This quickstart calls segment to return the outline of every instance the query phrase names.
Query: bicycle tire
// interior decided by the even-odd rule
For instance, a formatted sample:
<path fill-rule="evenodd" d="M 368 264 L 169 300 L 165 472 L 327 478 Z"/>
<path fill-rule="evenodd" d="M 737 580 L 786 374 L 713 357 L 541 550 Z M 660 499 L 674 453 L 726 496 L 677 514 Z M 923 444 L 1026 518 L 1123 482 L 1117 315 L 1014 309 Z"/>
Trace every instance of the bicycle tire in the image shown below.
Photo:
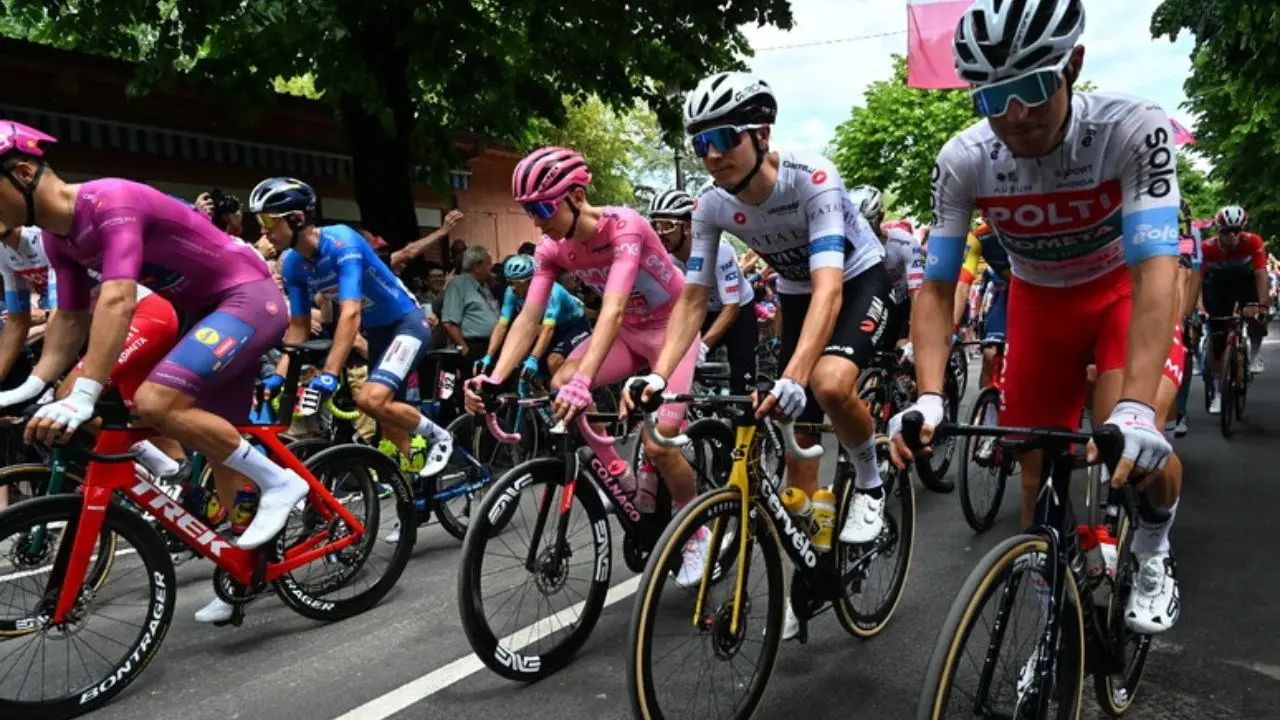
<path fill-rule="evenodd" d="M 1117 578 L 1109 600 L 1106 631 L 1111 642 L 1119 644 L 1128 634 L 1138 637 L 1138 645 L 1133 662 L 1126 668 L 1121 684 L 1117 687 L 1116 676 L 1103 672 L 1094 674 L 1096 702 L 1111 717 L 1120 717 L 1131 707 L 1140 686 L 1151 645 L 1151 636 L 1137 634 L 1128 628 L 1124 619 L 1129 589 L 1138 571 L 1136 560 L 1131 554 L 1132 535 L 1127 515 L 1121 513 L 1117 537 L 1117 558 L 1124 560 L 1122 565 L 1118 559 Z"/>
<path fill-rule="evenodd" d="M 1204 410 L 1208 414 L 1215 394 L 1214 382 L 1212 374 L 1208 369 L 1208 358 L 1204 362 L 1205 366 L 1202 372 L 1202 383 L 1204 391 Z"/>
<path fill-rule="evenodd" d="M 371 522 L 365 522 L 365 537 L 359 542 L 339 552 L 347 572 L 340 582 L 328 582 L 315 589 L 305 587 L 294 576 L 311 565 L 304 565 L 274 580 L 273 587 L 279 597 L 293 610 L 304 617 L 325 622 L 341 621 L 370 609 L 394 587 L 409 562 L 417 534 L 406 532 L 394 546 L 384 574 L 366 590 L 345 599 L 333 599 L 325 596 L 342 588 L 364 568 L 375 545 L 379 543 L 379 530 L 383 526 L 378 498 L 378 484 L 390 485 L 395 496 L 397 520 L 403 528 L 416 528 L 416 510 L 412 491 L 392 460 L 374 448 L 356 444 L 340 444 L 318 453 L 307 461 L 307 469 L 322 482 L 331 475 L 324 470 L 329 467 L 358 469 L 356 476 L 361 484 L 363 498 L 372 499 L 370 507 L 375 509 Z M 362 550 L 360 557 L 348 552 L 352 547 Z M 283 543 L 289 532 L 288 524 L 279 542 Z M 301 514 L 304 521 L 313 515 L 304 510 Z M 333 533 L 342 530 L 336 526 L 328 532 Z"/>
<path fill-rule="evenodd" d="M 39 702 L 22 702 L 0 697 L 0 716 L 12 720 L 63 720 L 92 712 L 110 701 L 139 677 L 156 655 L 169 629 L 176 604 L 176 583 L 174 567 L 161 536 L 142 517 L 114 502 L 108 504 L 103 524 L 112 534 L 121 537 L 136 551 L 136 556 L 146 568 L 149 587 L 147 611 L 141 615 L 148 620 L 122 657 L 101 679 L 71 691 L 65 697 Z M 63 522 L 74 528 L 82 511 L 84 499 L 78 495 L 59 494 L 29 500 L 13 506 L 0 515 L 0 538 L 14 535 L 25 526 Z"/>
<path fill-rule="evenodd" d="M 949 354 L 948 363 L 949 374 L 954 377 L 958 391 L 958 397 L 962 399 L 967 388 L 968 376 L 968 360 L 967 353 L 963 346 L 953 344 Z"/>
<path fill-rule="evenodd" d="M 294 456 L 305 464 L 310 458 L 327 449 L 334 446 L 336 444 L 327 438 L 303 438 L 289 442 L 285 446 Z"/>
<path fill-rule="evenodd" d="M 48 478 L 52 471 L 49 465 L 38 463 L 25 463 L 0 468 L 0 487 L 10 487 L 10 507 L 14 504 L 12 497 L 12 489 L 25 479 L 29 482 L 35 481 L 31 487 L 40 489 L 38 495 L 26 498 L 23 501 L 48 495 Z M 89 568 L 86 574 L 85 584 L 95 591 L 99 590 L 105 582 L 114 562 L 117 543 L 115 535 L 104 527 L 101 533 L 98 547 L 105 548 L 105 552 L 100 551 L 96 559 Z M 63 476 L 64 486 L 59 494 L 74 494 L 82 482 L 82 477 L 68 469 Z M 5 637 L 17 633 L 16 628 L 8 628 L 4 622 L 0 621 L 0 637 Z"/>
<path fill-rule="evenodd" d="M 984 532 L 992 527 L 1003 502 L 1008 474 L 1008 465 L 1002 461 L 997 464 L 999 449 L 993 448 L 992 467 L 995 471 L 994 493 L 989 507 L 984 507 L 973 499 L 974 485 L 970 477 L 970 463 L 983 439 L 975 436 L 964 437 L 962 461 L 958 465 L 958 482 L 962 512 L 968 525 L 977 533 Z M 994 386 L 982 389 L 975 401 L 970 416 L 970 423 L 974 425 L 982 424 L 990 406 L 998 411 L 1000 402 L 999 392 Z"/>
<path fill-rule="evenodd" d="M 1225 352 L 1224 360 L 1225 364 L 1224 377 L 1219 390 L 1221 397 L 1219 408 L 1220 431 L 1223 437 L 1229 439 L 1233 436 L 1233 429 L 1235 397 L 1238 380 L 1236 376 L 1236 348 L 1228 347 Z"/>
<path fill-rule="evenodd" d="M 835 604 L 837 619 L 846 631 L 859 638 L 868 639 L 877 635 L 888 625 L 901 601 L 907 581 L 913 555 L 917 513 L 915 490 L 908 471 L 899 471 L 889 463 L 888 438 L 882 435 L 876 438 L 876 448 L 887 506 L 897 497 L 900 506 L 901 526 L 896 528 L 897 542 L 886 554 L 896 560 L 893 587 L 880 606 L 869 612 L 863 612 L 854 606 L 849 595 L 842 595 Z M 837 533 L 842 528 L 854 495 L 853 477 L 846 478 L 839 510 L 833 530 Z M 834 551 L 838 552 L 836 568 L 844 568 L 856 557 L 851 546 L 837 541 Z M 890 529 L 890 521 L 900 522 L 886 512 L 886 530 Z"/>
<path fill-rule="evenodd" d="M 433 497 L 429 501 L 432 512 L 446 532 L 459 541 L 464 540 L 470 524 L 470 519 L 476 506 L 493 481 L 492 477 L 482 488 L 460 497 L 462 501 L 458 510 L 450 503 L 458 503 L 459 498 L 444 502 L 437 502 Z M 468 414 L 457 417 L 445 429 L 454 437 L 455 447 L 460 444 L 468 448 L 477 461 L 484 465 L 479 455 L 481 439 L 475 435 L 476 417 Z M 457 484 L 458 479 L 464 483 L 470 483 L 469 462 L 455 453 L 446 467 L 435 478 L 436 494 Z M 491 442 L 497 442 L 485 431 L 484 436 Z M 539 441 L 535 436 L 531 440 L 536 448 Z M 535 423 L 532 429 L 536 432 L 539 428 Z M 424 523 L 427 518 L 419 518 Z"/>
<path fill-rule="evenodd" d="M 612 570 L 610 525 L 596 485 L 581 478 L 575 484 L 574 497 L 582 506 L 594 535 L 594 572 L 583 602 L 579 625 L 550 650 L 532 656 L 520 652 L 524 647 L 506 648 L 489 623 L 480 586 L 483 571 L 485 551 L 490 540 L 496 537 L 515 515 L 520 494 L 526 490 L 540 486 L 563 488 L 565 473 L 564 459 L 558 457 L 533 459 L 517 466 L 498 479 L 486 494 L 463 544 L 458 573 L 458 601 L 461 623 L 471 648 L 486 666 L 501 677 L 518 682 L 533 682 L 552 675 L 567 665 L 589 637 L 602 613 Z M 549 521 L 544 535 L 555 531 Z"/>
<path fill-rule="evenodd" d="M 940 631 L 928 666 L 917 709 L 917 720 L 939 720 L 939 709 L 946 707 L 950 694 L 950 679 L 977 615 L 1004 575 L 1022 557 L 1050 552 L 1048 541 L 1041 536 L 1021 534 L 1007 539 L 988 552 L 975 567 L 956 596 Z M 1059 684 L 1059 696 L 1067 695 L 1073 699 L 1064 705 L 1060 703 L 1059 720 L 1078 720 L 1082 704 L 1084 665 L 1084 634 L 1079 593 L 1071 573 L 1066 571 L 1067 593 L 1062 616 L 1067 624 L 1062 633 L 1063 647 L 1058 659 L 1058 675 L 1060 681 L 1063 672 L 1070 672 L 1074 687 L 1063 688 Z M 1067 618 L 1074 618 L 1073 627 Z"/>
<path fill-rule="evenodd" d="M 639 584 L 630 625 L 631 652 L 628 659 L 628 688 L 634 716 L 643 720 L 664 720 L 658 691 L 654 683 L 652 650 L 654 617 L 659 613 L 663 587 L 672 578 L 670 567 L 679 563 L 686 539 L 700 526 L 721 517 L 741 517 L 742 496 L 737 488 L 725 487 L 698 496 L 673 518 L 657 541 Z M 753 512 L 755 526 L 748 542 L 758 544 L 764 559 L 768 590 L 767 625 L 764 629 L 763 651 L 744 703 L 731 718 L 752 718 L 762 701 L 775 667 L 781 641 L 786 597 L 786 584 L 780 542 L 771 524 L 766 519 L 767 512 Z M 738 632 L 740 636 L 760 631 L 743 623 Z M 751 574 L 747 567 L 742 571 Z"/>
<path fill-rule="evenodd" d="M 1243 419 L 1247 401 L 1248 390 L 1252 380 L 1252 374 L 1250 368 L 1251 359 L 1246 341 L 1245 350 L 1237 353 L 1237 360 L 1240 364 L 1237 373 L 1237 381 L 1234 402 L 1235 419 L 1238 421 Z"/>

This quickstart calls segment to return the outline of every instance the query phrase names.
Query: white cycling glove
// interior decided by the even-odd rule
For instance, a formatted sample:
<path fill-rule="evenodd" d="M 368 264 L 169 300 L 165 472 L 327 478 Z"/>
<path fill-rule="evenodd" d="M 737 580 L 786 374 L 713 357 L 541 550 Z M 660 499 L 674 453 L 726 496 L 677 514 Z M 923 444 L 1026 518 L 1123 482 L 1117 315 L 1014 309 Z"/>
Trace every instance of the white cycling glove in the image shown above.
<path fill-rule="evenodd" d="M 891 439 L 902 433 L 902 422 L 905 415 L 910 412 L 917 411 L 922 414 L 925 426 L 930 428 L 937 427 L 945 418 L 945 407 L 942 395 L 935 393 L 926 393 L 920 395 L 916 402 L 904 410 L 892 416 L 889 422 L 888 433 Z"/>
<path fill-rule="evenodd" d="M 632 385 L 638 382 L 644 383 L 647 389 L 650 389 L 653 394 L 660 394 L 666 389 L 667 383 L 663 377 L 655 373 L 651 373 L 644 376 L 634 376 L 626 380 L 623 386 L 623 391 L 629 399 Z"/>
<path fill-rule="evenodd" d="M 96 403 L 103 389 L 102 384 L 87 378 L 78 378 L 75 383 L 72 392 L 62 400 L 43 405 L 35 414 L 34 419 L 49 419 L 59 425 L 63 425 L 65 433 L 72 433 L 82 424 L 92 418 Z"/>
<path fill-rule="evenodd" d="M 6 391 L 0 391 L 0 409 L 22 405 L 38 397 L 46 387 L 46 382 L 31 374 L 19 387 Z"/>
<path fill-rule="evenodd" d="M 806 395 L 804 386 L 792 379 L 783 377 L 776 382 L 768 393 L 777 399 L 776 408 L 784 415 L 793 420 L 798 419 L 806 407 Z"/>
<path fill-rule="evenodd" d="M 1155 413 L 1154 409 L 1142 403 L 1123 399 L 1116 405 L 1106 423 L 1115 426 L 1120 430 L 1124 440 L 1122 457 L 1133 461 L 1136 469 L 1143 471 L 1158 471 L 1164 467 L 1173 451 L 1171 445 L 1155 425 Z"/>

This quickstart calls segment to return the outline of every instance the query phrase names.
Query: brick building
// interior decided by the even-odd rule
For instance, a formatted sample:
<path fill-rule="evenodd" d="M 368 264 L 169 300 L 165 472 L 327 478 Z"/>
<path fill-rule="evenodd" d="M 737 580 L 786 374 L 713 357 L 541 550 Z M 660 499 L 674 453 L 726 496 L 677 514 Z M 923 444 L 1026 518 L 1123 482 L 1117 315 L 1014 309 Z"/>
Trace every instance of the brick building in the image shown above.
<path fill-rule="evenodd" d="M 351 186 L 352 164 L 340 126 L 329 108 L 322 103 L 281 95 L 272 109 L 252 122 L 242 123 L 205 91 L 180 85 L 156 89 L 144 97 L 129 98 L 125 90 L 135 71 L 132 64 L 10 39 L 0 39 L 0 73 L 6 80 L 5 98 L 0 102 L 0 115 L 45 130 L 60 140 L 51 158 L 59 174 L 72 181 L 104 176 L 131 178 L 189 200 L 216 186 L 245 200 L 252 186 L 268 175 L 291 175 L 311 183 L 320 195 L 325 219 L 333 221 L 360 221 Z M 451 196 L 441 197 L 425 184 L 412 187 L 421 232 L 439 227 L 444 211 L 457 206 L 467 217 L 452 233 L 452 238 L 488 246 L 498 259 L 515 251 L 522 242 L 538 239 L 535 226 L 510 198 L 510 176 L 520 154 L 476 137 L 460 137 L 457 144 L 468 166 L 450 174 Z"/>

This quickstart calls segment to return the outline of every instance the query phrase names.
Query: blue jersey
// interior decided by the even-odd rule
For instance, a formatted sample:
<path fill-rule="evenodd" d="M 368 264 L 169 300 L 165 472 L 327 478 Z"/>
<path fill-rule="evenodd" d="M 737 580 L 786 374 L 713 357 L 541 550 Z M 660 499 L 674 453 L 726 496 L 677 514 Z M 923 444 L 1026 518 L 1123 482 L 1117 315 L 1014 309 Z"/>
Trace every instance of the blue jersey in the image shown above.
<path fill-rule="evenodd" d="M 362 304 L 362 327 L 380 327 L 392 324 L 418 308 L 418 303 L 386 264 L 382 262 L 360 234 L 345 224 L 321 227 L 316 256 L 310 261 L 295 250 L 286 251 L 281 261 L 281 274 L 289 302 L 292 317 L 309 316 L 314 295 L 319 293 L 336 302 L 359 300 Z"/>
<path fill-rule="evenodd" d="M 542 325 L 566 325 L 585 316 L 584 306 L 581 302 L 558 283 L 554 283 L 543 317 Z M 519 298 L 512 288 L 508 287 L 505 294 L 499 321 L 504 324 L 510 324 L 526 302 Z"/>

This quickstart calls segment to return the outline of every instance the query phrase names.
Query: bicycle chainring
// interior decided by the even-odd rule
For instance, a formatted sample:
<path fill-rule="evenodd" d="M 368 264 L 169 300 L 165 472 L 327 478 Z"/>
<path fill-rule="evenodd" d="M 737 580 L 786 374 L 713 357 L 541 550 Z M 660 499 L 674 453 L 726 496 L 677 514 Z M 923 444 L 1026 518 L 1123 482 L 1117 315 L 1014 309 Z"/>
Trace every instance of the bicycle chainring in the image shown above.
<path fill-rule="evenodd" d="M 625 534 L 623 541 L 623 555 L 625 563 L 630 570 L 637 573 L 643 573 L 647 565 L 648 560 L 651 553 L 651 549 L 642 549 L 636 539 L 631 534 Z"/>
<path fill-rule="evenodd" d="M 214 574 L 213 581 L 215 593 L 220 600 L 232 605 L 244 604 L 254 599 L 264 590 L 266 586 L 253 589 L 249 588 L 237 582 L 222 568 L 218 568 Z"/>

